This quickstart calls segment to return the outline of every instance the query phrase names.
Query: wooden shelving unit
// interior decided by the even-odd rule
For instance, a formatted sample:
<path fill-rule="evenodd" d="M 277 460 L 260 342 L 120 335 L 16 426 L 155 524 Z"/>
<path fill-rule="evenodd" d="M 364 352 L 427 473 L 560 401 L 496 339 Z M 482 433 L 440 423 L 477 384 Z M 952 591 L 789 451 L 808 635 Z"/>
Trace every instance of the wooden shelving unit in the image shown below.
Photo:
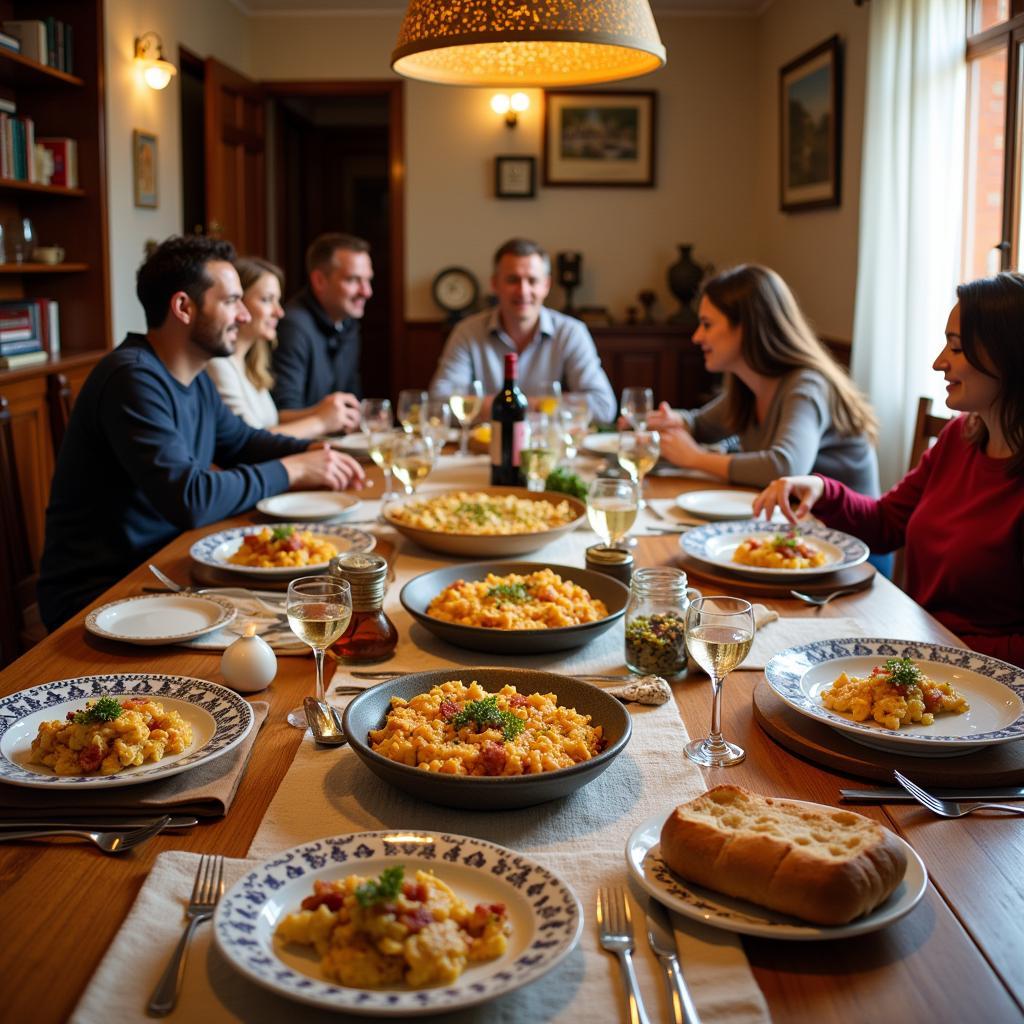
<path fill-rule="evenodd" d="M 46 185 L 5 178 L 0 178 L 0 190 L 11 190 L 37 193 L 46 195 L 70 197 L 83 197 L 87 195 L 86 191 L 81 188 L 70 188 L 62 186 Z"/>

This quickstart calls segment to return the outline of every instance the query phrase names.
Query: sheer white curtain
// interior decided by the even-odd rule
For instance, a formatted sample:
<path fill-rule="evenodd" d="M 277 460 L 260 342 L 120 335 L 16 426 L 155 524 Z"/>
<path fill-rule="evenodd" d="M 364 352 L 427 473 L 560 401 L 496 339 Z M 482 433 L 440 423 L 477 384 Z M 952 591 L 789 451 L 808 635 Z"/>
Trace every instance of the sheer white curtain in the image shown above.
<path fill-rule="evenodd" d="M 871 0 L 859 235 L 858 274 L 851 369 L 854 379 L 869 396 L 880 419 L 879 458 L 883 490 L 906 473 L 917 400 L 921 395 L 934 394 L 938 376 L 928 369 L 943 344 L 943 330 L 959 278 L 959 254 L 963 201 L 963 155 L 965 128 L 965 0 Z"/>

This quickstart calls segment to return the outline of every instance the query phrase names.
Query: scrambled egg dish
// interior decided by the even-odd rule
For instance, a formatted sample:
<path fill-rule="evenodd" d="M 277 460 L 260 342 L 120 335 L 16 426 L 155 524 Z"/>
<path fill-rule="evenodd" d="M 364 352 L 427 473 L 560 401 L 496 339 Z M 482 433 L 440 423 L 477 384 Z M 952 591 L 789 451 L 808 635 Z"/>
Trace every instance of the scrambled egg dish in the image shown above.
<path fill-rule="evenodd" d="M 507 535 L 539 532 L 568 524 L 577 517 L 568 500 L 556 504 L 543 499 L 529 500 L 511 494 L 497 495 L 480 492 L 453 492 L 431 498 L 407 503 L 389 512 L 394 521 L 406 526 L 443 533 L 477 535 Z"/>
<path fill-rule="evenodd" d="M 296 530 L 292 525 L 272 528 L 265 527 L 257 533 L 246 535 L 237 551 L 227 559 L 229 564 L 261 568 L 302 566 L 326 563 L 338 553 L 336 546 L 321 538 L 316 537 L 308 530 Z"/>
<path fill-rule="evenodd" d="M 603 602 L 592 597 L 586 589 L 546 568 L 528 575 L 510 574 L 501 577 L 490 572 L 484 580 L 474 581 L 458 580 L 435 597 L 427 608 L 427 614 L 433 618 L 466 626 L 514 630 L 528 630 L 567 627 L 595 621 L 607 617 L 608 611 Z"/>
<path fill-rule="evenodd" d="M 153 700 L 105 696 L 88 703 L 84 710 L 68 713 L 66 721 L 54 720 L 41 723 L 32 744 L 30 762 L 52 768 L 57 775 L 65 776 L 94 774 L 113 775 L 125 768 L 158 761 L 166 756 L 183 752 L 192 743 L 192 727 L 175 710 L 168 711 L 159 703 Z"/>
<path fill-rule="evenodd" d="M 736 563 L 763 568 L 780 569 L 802 569 L 818 567 L 826 563 L 827 558 L 825 553 L 801 538 L 794 530 L 784 534 L 777 534 L 770 538 L 749 537 L 742 541 L 734 552 L 732 560 Z"/>
<path fill-rule="evenodd" d="M 559 705 L 555 694 L 520 694 L 509 684 L 496 693 L 487 693 L 475 680 L 467 687 L 459 679 L 440 684 L 408 701 L 393 696 L 383 728 L 369 731 L 370 746 L 375 752 L 396 762 L 427 771 L 467 776 L 515 776 L 556 770 L 592 759 L 606 747 L 602 726 L 592 726 L 590 716 Z"/>
<path fill-rule="evenodd" d="M 314 881 L 314 894 L 303 900 L 301 911 L 283 917 L 275 933 L 279 941 L 315 947 L 325 976 L 347 987 L 372 988 L 404 983 L 413 988 L 449 984 L 459 977 L 468 963 L 494 959 L 505 953 L 510 929 L 505 904 L 479 904 L 472 910 L 445 884 L 428 872 L 416 871 L 415 881 L 404 881 L 404 867 L 396 866 L 385 869 L 377 880 L 351 875 L 337 882 Z"/>
<path fill-rule="evenodd" d="M 884 727 L 893 730 L 909 724 L 933 725 L 936 712 L 962 713 L 969 710 L 970 704 L 951 684 L 930 680 L 909 658 L 890 658 L 882 666 L 875 666 L 867 678 L 853 677 L 843 673 L 820 696 L 825 707 L 838 712 L 850 713 L 854 721 L 866 721 L 870 718 Z"/>

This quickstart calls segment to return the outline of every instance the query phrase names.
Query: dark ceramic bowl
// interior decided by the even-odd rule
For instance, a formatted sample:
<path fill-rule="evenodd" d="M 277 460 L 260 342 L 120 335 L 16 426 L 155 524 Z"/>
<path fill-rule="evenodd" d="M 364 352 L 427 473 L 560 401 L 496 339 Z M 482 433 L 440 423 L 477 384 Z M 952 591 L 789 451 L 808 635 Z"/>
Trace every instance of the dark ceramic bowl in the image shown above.
<path fill-rule="evenodd" d="M 376 775 L 410 795 L 435 804 L 466 809 L 499 811 L 534 805 L 565 796 L 592 781 L 604 771 L 628 744 L 632 729 L 630 714 L 617 700 L 591 684 L 552 672 L 521 669 L 452 667 L 403 676 L 378 684 L 355 697 L 344 710 L 343 727 L 353 750 Z M 508 777 L 475 777 L 440 774 L 394 762 L 370 749 L 368 733 L 383 726 L 393 695 L 407 700 L 444 682 L 461 678 L 467 685 L 474 680 L 491 693 L 510 683 L 519 693 L 555 693 L 559 704 L 591 716 L 591 725 L 603 727 L 608 746 L 594 758 L 571 767 L 535 775 Z"/>
<path fill-rule="evenodd" d="M 441 639 L 459 647 L 492 653 L 532 655 L 581 647 L 602 634 L 623 617 L 629 594 L 628 588 L 614 578 L 592 570 L 530 562 L 503 561 L 474 563 L 442 568 L 425 573 L 411 580 L 402 588 L 400 599 L 403 606 L 421 625 Z M 531 630 L 509 630 L 469 626 L 443 621 L 427 615 L 429 603 L 447 587 L 459 580 L 475 581 L 483 579 L 490 573 L 502 576 L 511 573 L 526 575 L 548 567 L 564 580 L 570 580 L 587 590 L 591 596 L 604 602 L 610 613 L 603 619 L 574 626 Z"/>

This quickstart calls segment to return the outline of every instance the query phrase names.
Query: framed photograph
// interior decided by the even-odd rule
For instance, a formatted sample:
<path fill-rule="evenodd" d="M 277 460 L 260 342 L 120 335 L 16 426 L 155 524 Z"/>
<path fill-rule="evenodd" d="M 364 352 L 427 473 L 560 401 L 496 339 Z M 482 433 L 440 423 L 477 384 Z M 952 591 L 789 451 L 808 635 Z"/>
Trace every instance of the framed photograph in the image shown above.
<path fill-rule="evenodd" d="M 158 204 L 157 163 L 157 134 L 135 130 L 133 134 L 133 160 L 134 206 L 145 208 L 156 208 Z"/>
<path fill-rule="evenodd" d="M 655 178 L 656 93 L 652 91 L 606 91 L 596 92 L 551 90 L 545 96 L 544 133 L 544 184 L 548 186 L 629 187 L 654 187 Z"/>
<path fill-rule="evenodd" d="M 841 54 L 838 36 L 834 36 L 792 61 L 780 70 L 779 96 L 780 152 L 780 208 L 786 212 L 840 205 L 841 109 Z"/>
<path fill-rule="evenodd" d="M 536 159 L 532 156 L 509 156 L 495 157 L 495 195 L 499 198 L 533 198 L 536 194 Z"/>

